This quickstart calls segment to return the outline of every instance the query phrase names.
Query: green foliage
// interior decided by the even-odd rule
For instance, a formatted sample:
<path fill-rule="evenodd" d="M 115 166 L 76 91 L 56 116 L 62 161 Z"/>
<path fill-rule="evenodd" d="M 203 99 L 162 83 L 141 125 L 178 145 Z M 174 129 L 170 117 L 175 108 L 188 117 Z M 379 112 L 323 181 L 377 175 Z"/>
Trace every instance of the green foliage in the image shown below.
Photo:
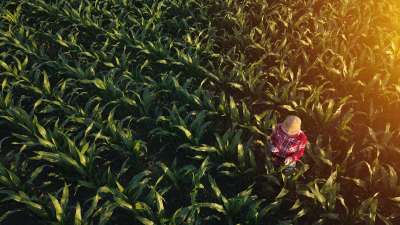
<path fill-rule="evenodd" d="M 80 1 L 23 0 L 0 2 L 0 223 L 21 224 L 19 218 L 44 224 L 172 224 L 269 224 L 397 224 L 399 220 L 400 196 L 398 169 L 400 130 L 397 116 L 400 109 L 399 61 L 400 33 L 400 4 L 393 0 L 374 1 L 344 0 L 325 2 L 317 0 L 275 1 L 249 0 L 163 0 L 141 1 L 113 0 Z M 259 165 L 263 160 L 257 150 L 265 151 L 273 126 L 288 114 L 296 114 L 302 117 L 304 130 L 309 138 L 305 156 L 293 175 L 287 175 L 280 169 L 271 167 L 268 156 L 266 165 Z"/>

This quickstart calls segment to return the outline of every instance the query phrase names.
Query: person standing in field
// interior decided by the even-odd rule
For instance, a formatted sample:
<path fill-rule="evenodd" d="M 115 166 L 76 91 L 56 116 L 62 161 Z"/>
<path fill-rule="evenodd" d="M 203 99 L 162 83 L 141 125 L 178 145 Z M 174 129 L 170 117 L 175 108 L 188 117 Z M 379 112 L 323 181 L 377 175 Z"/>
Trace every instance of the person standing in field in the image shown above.
<path fill-rule="evenodd" d="M 286 172 L 293 172 L 296 166 L 296 162 L 300 160 L 304 154 L 305 148 L 308 142 L 308 139 L 306 135 L 301 129 L 301 120 L 298 116 L 288 115 L 282 123 L 278 123 L 272 133 L 271 138 L 271 143 L 269 149 L 272 161 L 275 167 L 278 167 L 282 165 L 287 165 Z"/>

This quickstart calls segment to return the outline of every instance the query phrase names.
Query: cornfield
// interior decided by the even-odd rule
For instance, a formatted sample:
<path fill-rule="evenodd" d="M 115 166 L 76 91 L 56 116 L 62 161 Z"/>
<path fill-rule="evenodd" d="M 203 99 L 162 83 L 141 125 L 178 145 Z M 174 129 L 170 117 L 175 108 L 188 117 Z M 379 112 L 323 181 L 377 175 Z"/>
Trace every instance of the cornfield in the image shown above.
<path fill-rule="evenodd" d="M 273 0 L 79 0 L 4 0 L 0 5 L 0 224 L 122 225 L 127 224 L 201 225 L 205 224 L 328 225 L 400 225 L 400 113 L 400 2 L 396 0 Z M 299 168 L 291 177 L 267 163 L 260 171 L 255 150 L 265 150 L 274 125 L 288 114 L 300 115 L 309 142 Z"/>

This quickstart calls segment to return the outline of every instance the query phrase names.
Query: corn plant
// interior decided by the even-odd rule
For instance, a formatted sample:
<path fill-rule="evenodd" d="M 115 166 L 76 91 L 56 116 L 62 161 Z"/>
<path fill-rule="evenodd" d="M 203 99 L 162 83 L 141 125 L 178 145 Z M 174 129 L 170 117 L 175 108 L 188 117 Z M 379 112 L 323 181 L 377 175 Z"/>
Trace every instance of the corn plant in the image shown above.
<path fill-rule="evenodd" d="M 19 224 L 15 218 L 24 217 L 42 224 L 213 224 L 397 224 L 400 218 L 397 159 L 399 155 L 399 128 L 396 114 L 399 110 L 399 75 L 400 3 L 390 0 L 375 1 L 343 0 L 328 2 L 316 0 L 276 1 L 248 0 L 239 1 L 225 0 L 174 0 L 130 1 L 124 0 L 70 1 L 23 0 L 21 1 L 0 1 L 0 222 L 8 224 Z M 273 126 L 288 114 L 297 114 L 303 118 L 302 127 L 309 139 L 305 155 L 292 176 L 269 165 L 256 165 L 255 147 L 264 152 L 268 145 Z M 257 167 L 265 167 L 262 173 Z"/>

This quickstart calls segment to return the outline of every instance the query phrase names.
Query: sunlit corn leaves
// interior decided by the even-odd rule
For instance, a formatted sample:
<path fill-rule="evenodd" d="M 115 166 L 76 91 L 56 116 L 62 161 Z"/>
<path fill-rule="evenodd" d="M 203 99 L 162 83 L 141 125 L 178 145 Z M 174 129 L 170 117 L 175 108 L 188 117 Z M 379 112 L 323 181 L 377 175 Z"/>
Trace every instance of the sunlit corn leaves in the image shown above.
<path fill-rule="evenodd" d="M 250 0 L 240 1 L 222 0 L 210 1 L 188 0 L 129 1 L 125 0 L 77 1 L 25 0 L 0 2 L 0 223 L 20 224 L 19 218 L 44 224 L 264 224 L 397 224 L 400 220 L 399 208 L 398 167 L 400 126 L 397 117 L 400 106 L 399 76 L 400 4 L 394 0 L 374 1 L 273 1 Z M 257 150 L 265 151 L 273 127 L 288 114 L 296 114 L 302 117 L 304 130 L 309 138 L 305 156 L 294 174 L 288 175 L 269 165 L 259 165 L 263 156 Z"/>

